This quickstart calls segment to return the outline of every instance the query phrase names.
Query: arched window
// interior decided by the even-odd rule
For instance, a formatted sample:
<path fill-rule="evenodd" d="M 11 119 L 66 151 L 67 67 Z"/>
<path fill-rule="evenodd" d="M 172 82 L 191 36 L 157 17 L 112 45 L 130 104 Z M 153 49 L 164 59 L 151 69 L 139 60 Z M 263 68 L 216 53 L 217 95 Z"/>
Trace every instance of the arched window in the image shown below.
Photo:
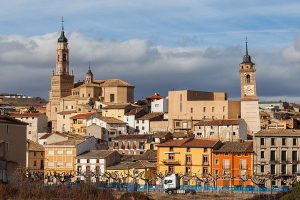
<path fill-rule="evenodd" d="M 246 83 L 250 83 L 250 75 L 248 73 L 246 76 Z"/>

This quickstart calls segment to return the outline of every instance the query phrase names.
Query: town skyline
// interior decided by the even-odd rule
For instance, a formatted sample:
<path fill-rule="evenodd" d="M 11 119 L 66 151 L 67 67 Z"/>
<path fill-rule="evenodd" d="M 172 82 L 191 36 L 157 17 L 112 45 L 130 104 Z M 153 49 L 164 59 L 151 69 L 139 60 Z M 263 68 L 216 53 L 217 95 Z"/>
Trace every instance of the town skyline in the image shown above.
<path fill-rule="evenodd" d="M 83 80 L 90 61 L 92 70 L 97 79 L 121 78 L 136 85 L 135 98 L 142 98 L 157 92 L 165 96 L 169 90 L 186 89 L 208 91 L 222 91 L 227 92 L 230 98 L 240 98 L 238 66 L 245 52 L 244 42 L 247 35 L 249 42 L 249 52 L 257 67 L 257 85 L 258 95 L 261 100 L 270 99 L 294 101 L 299 102 L 300 91 L 293 82 L 297 80 L 300 62 L 300 55 L 298 51 L 299 37 L 299 31 L 296 22 L 299 17 L 295 10 L 299 4 L 291 3 L 285 6 L 277 3 L 264 10 L 266 3 L 239 4 L 234 8 L 248 8 L 252 11 L 244 14 L 239 11 L 234 11 L 230 14 L 224 12 L 230 9 L 223 3 L 194 2 L 181 8 L 184 2 L 178 1 L 171 5 L 174 10 L 164 14 L 167 4 L 155 2 L 147 8 L 143 7 L 140 3 L 128 4 L 114 1 L 110 3 L 101 2 L 96 4 L 88 2 L 82 8 L 80 3 L 76 2 L 65 11 L 56 11 L 52 13 L 46 11 L 43 17 L 35 19 L 26 6 L 16 9 L 24 18 L 2 15 L 3 20 L 0 24 L 4 27 L 1 33 L 0 45 L 2 49 L 0 91 L 24 93 L 31 96 L 40 96 L 47 99 L 50 86 L 49 80 L 55 61 L 55 52 L 56 40 L 59 35 L 61 15 L 65 16 L 65 29 L 70 47 L 70 68 L 74 70 L 75 81 Z M 164 18 L 163 22 L 155 23 L 159 21 L 151 11 L 156 11 Z M 239 16 L 245 23 L 238 28 L 239 23 L 231 20 Z M 124 13 L 114 16 L 121 8 L 115 5 L 125 6 Z M 56 2 L 49 8 L 52 12 L 58 6 Z M 15 4 L 7 2 L 4 6 L 9 9 Z M 80 17 L 75 15 L 76 11 L 81 14 L 89 13 Z M 99 8 L 104 13 L 96 15 Z M 280 13 L 273 12 L 279 9 L 283 8 Z M 43 6 L 38 2 L 36 8 Z M 198 14 L 203 9 L 207 12 Z M 141 16 L 138 21 L 134 16 Z M 50 26 L 40 27 L 45 23 Z M 65 6 L 67 2 L 63 2 L 61 6 Z M 21 1 L 18 5 L 25 5 Z M 20 84 L 21 80 L 27 84 Z"/>

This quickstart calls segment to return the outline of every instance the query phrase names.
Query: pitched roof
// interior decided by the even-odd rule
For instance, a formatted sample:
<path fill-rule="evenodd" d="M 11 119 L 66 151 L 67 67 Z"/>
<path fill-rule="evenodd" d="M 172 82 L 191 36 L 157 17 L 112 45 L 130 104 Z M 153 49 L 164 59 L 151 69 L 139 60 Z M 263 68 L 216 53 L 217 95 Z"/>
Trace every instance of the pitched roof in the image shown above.
<path fill-rule="evenodd" d="M 214 152 L 221 153 L 252 153 L 253 151 L 253 142 L 224 142 L 220 148 L 214 151 Z"/>
<path fill-rule="evenodd" d="M 149 161 L 139 160 L 141 161 L 131 162 L 121 162 L 115 165 L 107 167 L 106 169 L 109 170 L 117 170 L 134 169 L 132 168 L 137 169 L 154 168 L 156 168 L 156 164 L 155 163 L 147 162 Z"/>
<path fill-rule="evenodd" d="M 288 136 L 286 137 L 293 136 L 300 136 L 300 130 L 294 129 L 263 129 L 259 131 L 260 132 L 255 133 L 254 137 L 263 136 Z"/>
<path fill-rule="evenodd" d="M 98 119 L 110 124 L 127 124 L 127 123 L 123 121 L 113 117 L 99 117 Z"/>
<path fill-rule="evenodd" d="M 33 141 L 28 139 L 27 142 L 28 145 L 27 148 L 28 151 L 44 151 L 44 147 L 41 145 Z"/>
<path fill-rule="evenodd" d="M 74 116 L 70 117 L 70 119 L 87 119 L 91 117 L 93 115 L 97 113 L 95 112 L 90 112 L 88 113 L 84 113 L 78 114 Z"/>
<path fill-rule="evenodd" d="M 131 105 L 132 104 L 126 103 L 124 104 L 111 104 L 104 107 L 102 108 L 105 109 L 124 109 Z"/>
<path fill-rule="evenodd" d="M 129 111 L 124 114 L 126 115 L 136 115 L 142 111 L 144 111 L 144 108 L 142 107 L 138 107 L 134 108 Z"/>
<path fill-rule="evenodd" d="M 114 153 L 114 152 L 118 153 L 117 151 L 109 150 L 93 150 L 89 152 L 86 152 L 76 157 L 79 158 L 94 158 L 101 159 L 105 158 L 110 155 Z"/>
<path fill-rule="evenodd" d="M 194 126 L 220 126 L 235 125 L 239 125 L 239 120 L 225 119 L 227 120 L 202 120 L 194 124 Z"/>
<path fill-rule="evenodd" d="M 151 120 L 162 119 L 164 114 L 165 113 L 157 112 L 158 113 L 154 112 L 153 113 L 149 113 L 137 119 L 140 120 Z"/>
<path fill-rule="evenodd" d="M 91 136 L 87 136 L 76 134 L 71 133 L 67 132 L 69 133 L 63 132 L 65 133 L 58 132 L 54 132 L 52 133 L 48 133 L 44 135 L 41 137 L 39 138 L 42 139 L 46 139 L 51 136 L 54 135 L 58 135 L 62 137 L 74 139 L 84 139 L 89 137 Z"/>
<path fill-rule="evenodd" d="M 135 86 L 125 81 L 118 79 L 110 79 L 108 80 L 104 80 L 104 82 L 100 84 L 100 86 L 105 87 L 133 87 Z"/>
<path fill-rule="evenodd" d="M 10 113 L 8 114 L 12 117 L 36 117 L 41 115 L 45 115 L 45 113 Z"/>
<path fill-rule="evenodd" d="M 214 147 L 217 143 L 221 142 L 220 141 L 216 139 L 212 139 L 196 138 L 185 138 L 181 140 L 169 140 L 166 142 L 158 145 L 158 147 L 209 147 L 211 148 Z"/>
<path fill-rule="evenodd" d="M 173 134 L 172 132 L 172 137 L 175 138 L 187 138 L 193 135 L 194 134 L 188 134 L 184 132 L 174 132 Z"/>
<path fill-rule="evenodd" d="M 147 139 L 151 137 L 153 135 L 149 134 L 127 134 L 125 135 L 120 135 L 113 139 L 114 140 L 138 140 Z"/>
<path fill-rule="evenodd" d="M 24 125 L 28 125 L 28 123 L 23 122 L 19 120 L 13 118 L 5 115 L 0 115 L 0 125 L 1 123 L 4 124 L 9 124 Z"/>
<path fill-rule="evenodd" d="M 156 138 L 162 138 L 167 137 L 165 136 L 172 133 L 165 131 L 167 132 L 159 131 L 161 132 L 157 132 L 153 133 L 153 136 L 151 137 Z"/>
<path fill-rule="evenodd" d="M 53 146 L 60 145 L 65 146 L 63 145 L 70 146 L 75 146 L 79 144 L 80 144 L 85 141 L 84 139 L 78 140 L 80 139 L 69 139 L 69 140 L 57 142 L 55 143 L 47 144 L 47 146 Z"/>
<path fill-rule="evenodd" d="M 159 100 L 163 98 L 164 98 L 164 97 L 157 93 L 155 93 L 155 94 L 150 96 L 145 99 L 150 100 Z"/>
<path fill-rule="evenodd" d="M 74 113 L 76 113 L 76 110 L 73 110 L 69 111 L 63 111 L 56 113 L 62 115 L 66 115 Z"/>
<path fill-rule="evenodd" d="M 122 161 L 127 162 L 133 162 L 139 160 L 155 161 L 156 163 L 157 159 L 157 151 L 155 150 L 148 150 L 144 153 L 139 155 L 122 155 Z"/>

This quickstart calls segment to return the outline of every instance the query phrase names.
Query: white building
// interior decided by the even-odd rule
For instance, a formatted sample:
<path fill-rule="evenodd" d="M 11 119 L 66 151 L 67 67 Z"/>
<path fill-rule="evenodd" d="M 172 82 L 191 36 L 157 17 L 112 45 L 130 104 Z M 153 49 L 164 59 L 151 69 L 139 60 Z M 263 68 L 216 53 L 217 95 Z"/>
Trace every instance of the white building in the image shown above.
<path fill-rule="evenodd" d="M 100 127 L 104 128 L 103 138 L 100 138 L 107 141 L 111 141 L 111 139 L 116 137 L 121 134 L 125 134 L 127 131 L 127 129 L 126 122 L 120 120 L 113 117 L 95 117 L 97 118 L 88 119 L 87 122 L 87 134 L 90 135 L 94 135 L 98 133 L 96 133 L 90 132 L 94 130 L 90 128 L 92 125 L 96 125 Z"/>
<path fill-rule="evenodd" d="M 124 120 L 127 124 L 127 132 L 130 133 L 135 133 L 137 132 L 136 125 L 136 119 L 146 114 L 146 112 L 144 108 L 142 107 L 139 107 L 135 108 L 131 110 L 130 111 L 125 113 L 123 121 Z"/>
<path fill-rule="evenodd" d="M 106 167 L 108 167 L 120 162 L 121 160 L 121 156 L 117 151 L 107 150 L 92 150 L 92 151 L 85 153 L 82 154 L 76 157 L 76 170 L 80 175 L 76 178 L 81 180 L 85 180 L 85 179 L 84 175 L 88 173 L 95 173 L 99 175 L 104 174 L 106 170 Z M 97 181 L 95 177 L 92 177 L 90 181 L 95 182 Z"/>
<path fill-rule="evenodd" d="M 28 123 L 27 128 L 27 139 L 29 139 L 35 142 L 38 142 L 38 137 L 40 133 L 46 133 L 47 131 L 48 120 L 46 115 L 43 113 L 10 113 L 10 116 L 21 121 Z"/>
<path fill-rule="evenodd" d="M 244 120 L 240 119 L 241 120 L 202 120 L 195 124 L 194 125 L 194 136 L 197 138 L 203 137 L 204 138 L 214 138 L 219 139 L 222 141 L 231 141 L 246 140 L 247 138 L 247 125 Z"/>
<path fill-rule="evenodd" d="M 259 102 L 259 108 L 262 110 L 270 110 L 275 109 L 280 110 L 284 110 L 284 105 L 285 103 L 281 101 L 261 101 L 263 102 Z"/>
<path fill-rule="evenodd" d="M 149 113 L 139 118 L 135 121 L 136 127 L 137 132 L 140 134 L 149 134 L 151 129 L 151 121 L 163 121 L 164 117 L 164 113 L 159 113 L 153 112 L 155 113 Z"/>
<path fill-rule="evenodd" d="M 157 112 L 168 113 L 168 97 L 164 98 L 158 100 L 155 100 L 151 102 L 151 112 Z"/>

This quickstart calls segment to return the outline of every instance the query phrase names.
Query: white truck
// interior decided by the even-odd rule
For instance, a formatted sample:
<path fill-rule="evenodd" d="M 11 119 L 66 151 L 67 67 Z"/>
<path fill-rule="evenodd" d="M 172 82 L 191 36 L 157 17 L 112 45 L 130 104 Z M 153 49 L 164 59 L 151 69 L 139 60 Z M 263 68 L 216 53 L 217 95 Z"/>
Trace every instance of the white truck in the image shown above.
<path fill-rule="evenodd" d="M 164 179 L 163 187 L 166 193 L 170 194 L 189 194 L 187 193 L 195 194 L 196 192 L 195 190 L 185 189 L 180 189 L 180 178 L 178 174 L 173 174 L 166 176 Z"/>

